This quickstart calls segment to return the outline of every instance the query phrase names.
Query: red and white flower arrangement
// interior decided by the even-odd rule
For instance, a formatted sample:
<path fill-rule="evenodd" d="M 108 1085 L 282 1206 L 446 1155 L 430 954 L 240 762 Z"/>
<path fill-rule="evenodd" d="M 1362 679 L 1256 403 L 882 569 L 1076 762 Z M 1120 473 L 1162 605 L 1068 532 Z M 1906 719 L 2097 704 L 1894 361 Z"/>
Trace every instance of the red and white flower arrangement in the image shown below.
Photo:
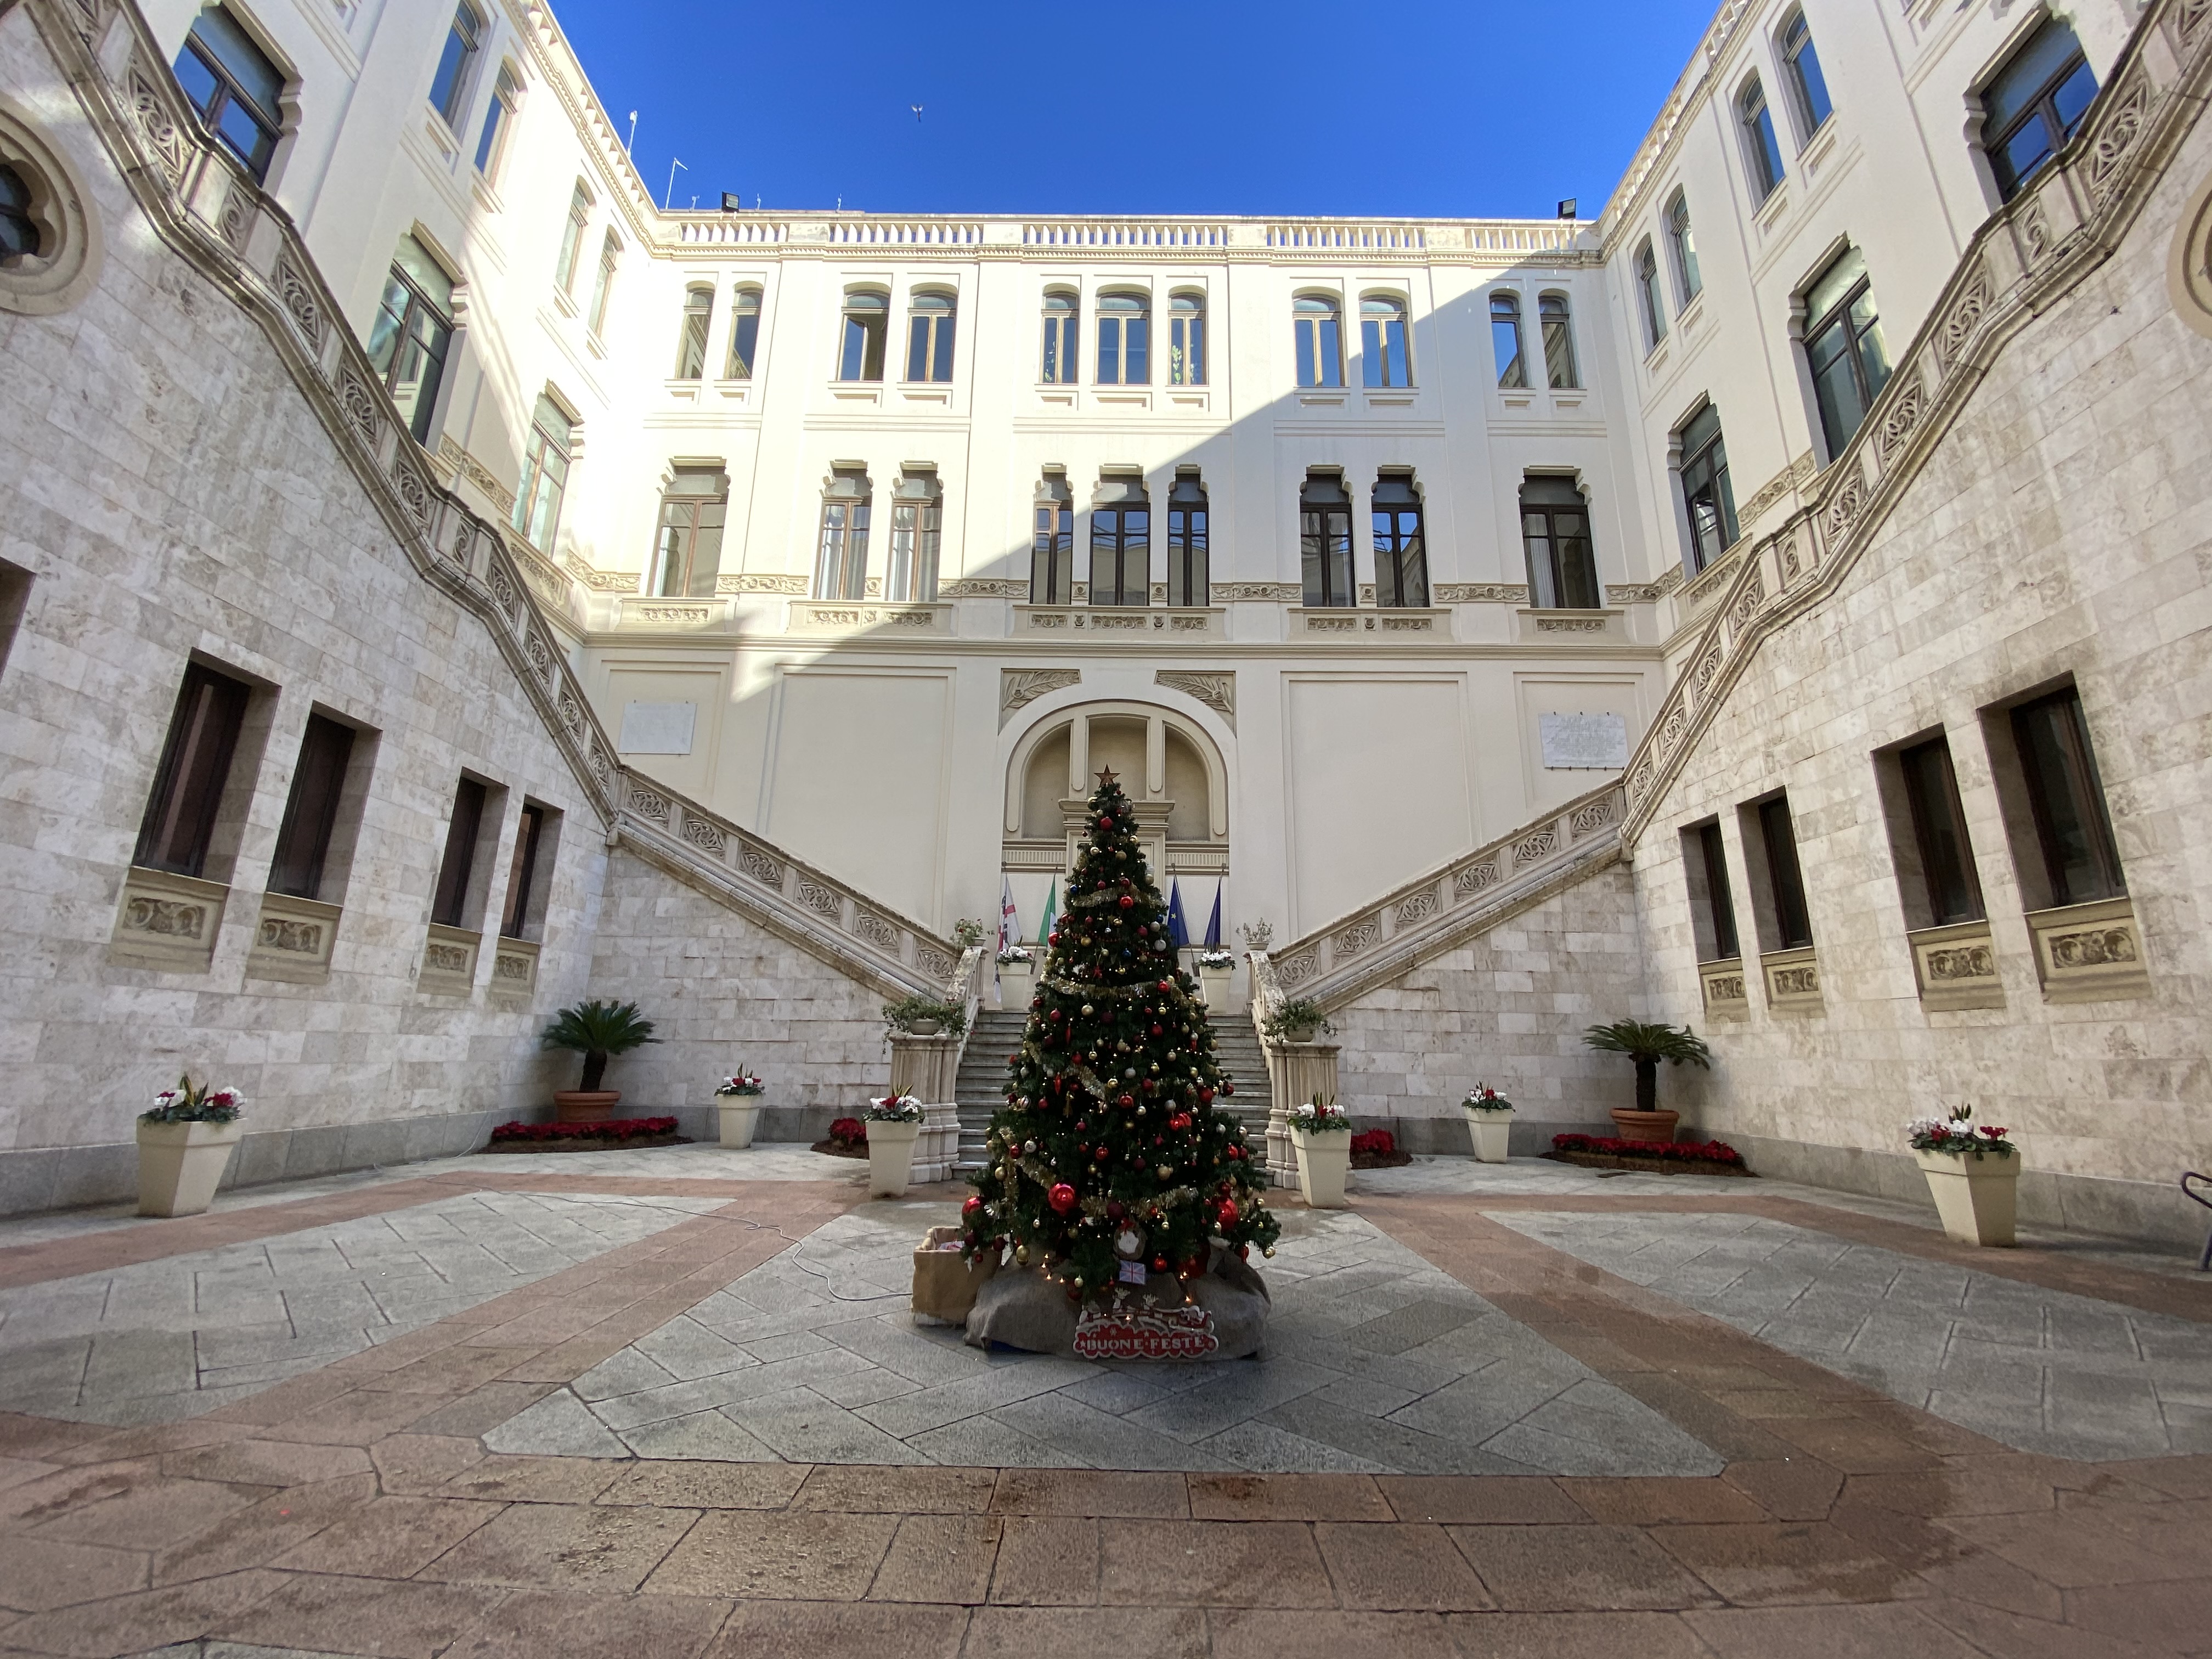
<path fill-rule="evenodd" d="M 924 1109 L 916 1097 L 910 1095 L 889 1095 L 879 1099 L 872 1099 L 863 1116 L 868 1122 L 899 1122 L 919 1123 L 925 1120 Z"/>
<path fill-rule="evenodd" d="M 188 1074 L 181 1077 L 176 1088 L 164 1090 L 155 1094 L 150 1109 L 140 1115 L 140 1121 L 154 1123 L 200 1121 L 227 1124 L 241 1117 L 246 1101 L 242 1092 L 231 1086 L 216 1087 L 194 1084 Z"/>
<path fill-rule="evenodd" d="M 742 1073 L 724 1079 L 713 1093 L 718 1097 L 757 1097 L 765 1092 L 765 1082 L 761 1077 Z"/>
<path fill-rule="evenodd" d="M 1515 1109 L 1513 1103 L 1486 1084 L 1480 1084 L 1465 1097 L 1461 1103 L 1464 1110 L 1483 1112 L 1510 1112 Z"/>
<path fill-rule="evenodd" d="M 1311 1103 L 1294 1108 L 1287 1115 L 1288 1125 L 1291 1129 L 1309 1133 L 1350 1132 L 1351 1122 L 1348 1114 L 1342 1109 L 1317 1097 Z"/>
<path fill-rule="evenodd" d="M 2017 1149 L 2007 1138 L 2008 1130 L 2002 1127 L 1972 1124 L 1973 1108 L 1969 1104 L 1953 1109 L 1945 1118 L 1926 1115 L 1909 1120 L 1906 1126 L 1911 1146 L 1917 1151 L 1957 1156 L 1978 1155 L 2010 1158 Z"/>

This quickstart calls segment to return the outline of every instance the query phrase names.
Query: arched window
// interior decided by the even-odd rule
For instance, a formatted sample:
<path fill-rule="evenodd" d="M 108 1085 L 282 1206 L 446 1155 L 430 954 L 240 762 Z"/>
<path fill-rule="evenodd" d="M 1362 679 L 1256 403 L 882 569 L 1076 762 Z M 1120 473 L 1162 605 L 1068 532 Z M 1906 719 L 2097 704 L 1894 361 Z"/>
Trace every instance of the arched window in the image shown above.
<path fill-rule="evenodd" d="M 1737 113 L 1745 149 L 1746 162 L 1755 204 L 1765 201 L 1780 184 L 1785 173 L 1771 112 L 1760 82 L 1753 76 L 1737 95 Z"/>
<path fill-rule="evenodd" d="M 1498 369 L 1498 384 L 1501 389 L 1523 389 L 1528 385 L 1522 350 L 1519 297 L 1509 291 L 1498 290 L 1491 295 L 1490 311 L 1494 354 Z"/>
<path fill-rule="evenodd" d="M 412 234 L 401 237 L 368 343 L 368 354 L 417 442 L 427 442 L 453 330 L 453 279 Z"/>
<path fill-rule="evenodd" d="M 956 301 L 952 295 L 939 291 L 913 294 L 909 304 L 909 344 L 906 378 L 910 382 L 947 383 L 953 378 Z"/>
<path fill-rule="evenodd" d="M 1201 386 L 1206 384 L 1206 300 L 1202 295 L 1180 292 L 1170 298 L 1170 385 Z"/>
<path fill-rule="evenodd" d="M 567 412 L 545 394 L 537 399 L 513 514 L 513 526 L 541 552 L 550 552 L 557 529 L 572 454 L 574 423 Z"/>
<path fill-rule="evenodd" d="M 1370 387 L 1404 388 L 1411 386 L 1406 305 L 1394 296 L 1367 296 L 1361 301 L 1364 385 Z"/>
<path fill-rule="evenodd" d="M 1372 497 L 1372 526 L 1375 556 L 1376 605 L 1385 608 L 1426 608 L 1429 599 L 1421 501 L 1409 473 L 1384 473 L 1378 477 Z"/>
<path fill-rule="evenodd" d="M 933 603 L 937 597 L 941 529 L 941 488 L 934 470 L 914 470 L 902 475 L 895 489 L 891 540 L 883 597 L 893 602 Z"/>
<path fill-rule="evenodd" d="M 286 76 L 224 7 L 212 6 L 198 14 L 175 64 L 175 73 L 185 94 L 209 129 L 258 182 L 264 180 L 282 131 L 281 103 Z"/>
<path fill-rule="evenodd" d="M 1091 515 L 1091 568 L 1089 599 L 1092 605 L 1132 606 L 1149 604 L 1150 509 L 1142 477 L 1134 475 L 1110 475 L 1101 478 Z"/>
<path fill-rule="evenodd" d="M 29 183 L 14 167 L 0 164 L 0 265 L 11 266 L 40 254 L 44 239 L 39 225 L 32 215 L 33 194 Z"/>
<path fill-rule="evenodd" d="M 610 228 L 604 240 L 587 318 L 587 329 L 595 337 L 600 334 L 605 322 L 622 246 L 617 234 Z"/>
<path fill-rule="evenodd" d="M 846 295 L 842 312 L 838 380 L 846 382 L 879 382 L 883 378 L 888 319 L 888 295 L 875 290 L 853 290 Z"/>
<path fill-rule="evenodd" d="M 1686 194 L 1679 190 L 1669 203 L 1666 216 L 1667 234 L 1674 266 L 1674 272 L 1681 302 L 1685 307 L 1701 293 L 1702 283 Z"/>
<path fill-rule="evenodd" d="M 665 597 L 711 597 L 715 592 L 727 507 L 728 480 L 720 464 L 678 467 L 663 495 L 652 592 Z"/>
<path fill-rule="evenodd" d="M 1075 384 L 1079 377 L 1079 301 L 1073 292 L 1053 291 L 1044 296 L 1040 380 L 1048 385 Z"/>
<path fill-rule="evenodd" d="M 585 185 L 579 180 L 574 189 L 556 260 L 556 285 L 563 294 L 573 295 L 574 274 L 582 239 L 588 224 L 592 197 Z"/>
<path fill-rule="evenodd" d="M 459 5 L 436 69 L 428 98 L 449 127 L 458 131 L 466 109 L 475 64 L 481 49 L 484 29 L 483 19 L 467 0 Z"/>
<path fill-rule="evenodd" d="M 1095 304 L 1098 356 L 1096 385 L 1145 385 L 1149 383 L 1149 300 L 1140 294 L 1103 294 Z"/>
<path fill-rule="evenodd" d="M 1343 385 L 1340 307 L 1335 299 L 1324 295 L 1300 295 L 1294 300 L 1294 326 L 1297 385 L 1302 387 L 1338 387 Z"/>
<path fill-rule="evenodd" d="M 1208 541 L 1208 499 L 1200 476 L 1194 468 L 1179 469 L 1168 501 L 1168 604 L 1172 606 L 1204 606 L 1211 603 Z"/>
<path fill-rule="evenodd" d="M 680 333 L 678 354 L 673 377 L 679 380 L 697 380 L 703 377 L 714 297 L 712 287 L 696 283 L 687 289 Z"/>
<path fill-rule="evenodd" d="M 488 106 L 477 149 L 475 163 L 477 172 L 488 180 L 495 180 L 500 172 L 507 149 L 507 135 L 520 101 L 520 86 L 511 68 L 503 64 L 498 73 L 493 98 Z"/>
<path fill-rule="evenodd" d="M 732 321 L 726 376 L 730 380 L 750 380 L 757 358 L 762 304 L 762 290 L 752 286 L 736 289 L 732 297 Z"/>
<path fill-rule="evenodd" d="M 1030 602 L 1034 605 L 1066 605 L 1072 601 L 1073 562 L 1073 513 L 1072 490 L 1063 472 L 1051 471 L 1044 476 L 1035 502 L 1035 529 Z"/>
<path fill-rule="evenodd" d="M 872 488 L 864 469 L 837 468 L 824 495 L 812 596 L 817 599 L 858 600 L 865 597 Z"/>
<path fill-rule="evenodd" d="M 1717 409 L 1708 402 L 1680 431 L 1680 479 L 1690 533 L 1692 574 L 1705 569 L 1737 540 L 1738 530 L 1721 424 Z"/>
<path fill-rule="evenodd" d="M 1573 341 L 1569 301 L 1564 294 L 1548 293 L 1540 295 L 1540 312 L 1548 385 L 1553 390 L 1579 388 L 1578 368 Z"/>
<path fill-rule="evenodd" d="M 1832 459 L 1856 433 L 1891 372 L 1863 255 L 1856 247 L 1846 250 L 1826 270 L 1806 295 L 1805 348 L 1828 453 Z"/>
<path fill-rule="evenodd" d="M 1667 331 L 1665 308 L 1661 295 L 1657 258 L 1649 239 L 1638 246 L 1634 261 L 1638 301 L 1647 337 L 1647 351 L 1653 350 L 1665 339 Z"/>
<path fill-rule="evenodd" d="M 1791 14 L 1778 37 L 1782 58 L 1786 65 L 1797 116 L 1807 138 L 1820 129 L 1833 111 L 1810 30 L 1801 9 Z"/>
<path fill-rule="evenodd" d="M 1982 140 L 2002 198 L 2008 201 L 2073 135 L 2098 91 L 2097 82 L 2070 27 L 2051 18 L 2006 63 L 1983 93 Z"/>
<path fill-rule="evenodd" d="M 1351 606 L 1356 604 L 1350 522 L 1352 504 L 1339 473 L 1310 471 L 1301 492 L 1300 507 L 1303 604 L 1309 608 Z"/>
<path fill-rule="evenodd" d="M 1527 474 L 1520 492 L 1522 522 L 1530 585 L 1536 609 L 1600 609 L 1601 603 L 1596 576 L 1587 504 L 1573 480 L 1563 477 Z"/>

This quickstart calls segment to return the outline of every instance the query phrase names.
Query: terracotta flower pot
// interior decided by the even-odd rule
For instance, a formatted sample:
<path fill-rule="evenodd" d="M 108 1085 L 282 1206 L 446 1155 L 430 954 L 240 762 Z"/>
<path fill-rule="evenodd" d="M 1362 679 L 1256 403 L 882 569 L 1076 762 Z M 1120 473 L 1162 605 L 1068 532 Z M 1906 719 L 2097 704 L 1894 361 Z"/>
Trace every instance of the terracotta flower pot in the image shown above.
<path fill-rule="evenodd" d="M 1670 1142 L 1674 1139 L 1680 1114 L 1672 1110 L 1641 1111 L 1631 1109 L 1611 1109 L 1610 1115 L 1623 1139 L 1658 1143 Z"/>
<path fill-rule="evenodd" d="M 207 1210 L 242 1133 L 242 1122 L 236 1120 L 222 1123 L 198 1121 L 138 1123 L 137 1128 L 140 1215 L 172 1217 L 202 1213 Z"/>
<path fill-rule="evenodd" d="M 556 1091 L 554 1095 L 556 1122 L 601 1122 L 610 1121 L 621 1097 L 619 1091 Z"/>

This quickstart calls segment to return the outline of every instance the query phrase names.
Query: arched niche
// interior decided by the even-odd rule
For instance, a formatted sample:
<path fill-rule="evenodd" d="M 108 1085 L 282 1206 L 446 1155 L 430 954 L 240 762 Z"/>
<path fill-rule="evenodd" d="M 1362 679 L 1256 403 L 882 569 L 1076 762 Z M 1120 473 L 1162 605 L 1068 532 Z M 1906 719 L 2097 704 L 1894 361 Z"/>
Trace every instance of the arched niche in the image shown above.
<path fill-rule="evenodd" d="M 1170 865 L 1178 848 L 1226 848 L 1228 836 L 1227 770 L 1222 753 L 1209 732 L 1191 717 L 1160 705 L 1133 702 L 1097 702 L 1058 709 L 1041 717 L 1018 738 L 1010 754 L 1006 781 L 1004 832 L 1007 840 L 1040 849 L 1047 843 L 1066 843 L 1070 829 L 1066 803 L 1088 798 L 1099 770 L 1110 765 L 1138 809 L 1139 826 L 1164 839 Z"/>

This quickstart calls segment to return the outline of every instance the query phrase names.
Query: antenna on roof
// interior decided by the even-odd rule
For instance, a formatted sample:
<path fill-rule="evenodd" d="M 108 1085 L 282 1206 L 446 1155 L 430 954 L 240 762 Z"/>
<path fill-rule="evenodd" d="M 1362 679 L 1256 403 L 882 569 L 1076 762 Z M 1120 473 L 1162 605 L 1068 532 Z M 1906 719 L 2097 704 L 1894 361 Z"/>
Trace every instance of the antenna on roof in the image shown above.
<path fill-rule="evenodd" d="M 634 110 L 629 112 L 629 135 L 625 143 L 626 155 L 632 153 L 634 149 L 635 133 L 639 112 Z"/>

